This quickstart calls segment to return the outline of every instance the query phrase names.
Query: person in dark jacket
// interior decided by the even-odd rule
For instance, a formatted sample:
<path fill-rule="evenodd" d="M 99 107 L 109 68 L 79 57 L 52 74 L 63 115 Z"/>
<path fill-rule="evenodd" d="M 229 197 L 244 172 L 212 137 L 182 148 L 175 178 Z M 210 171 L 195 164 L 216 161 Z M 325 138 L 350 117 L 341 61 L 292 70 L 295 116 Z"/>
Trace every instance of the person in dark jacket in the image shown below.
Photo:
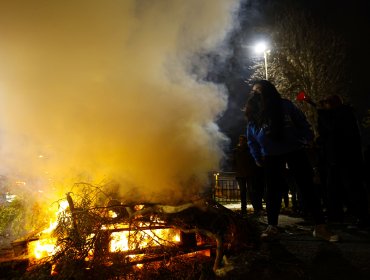
<path fill-rule="evenodd" d="M 235 177 L 238 183 L 240 191 L 241 209 L 241 214 L 246 216 L 247 212 L 247 191 L 250 197 L 254 212 L 254 214 L 259 215 L 263 209 L 262 202 L 264 190 L 263 173 L 262 168 L 257 166 L 254 159 L 250 153 L 249 148 L 247 144 L 247 137 L 244 135 L 240 135 L 238 145 L 234 148 L 233 153 L 233 165 L 235 173 Z"/>
<path fill-rule="evenodd" d="M 321 203 L 313 188 L 313 170 L 305 150 L 305 145 L 309 144 L 313 139 L 313 132 L 304 114 L 289 100 L 283 99 L 273 84 L 266 80 L 261 80 L 254 83 L 252 90 L 252 97 L 248 100 L 246 108 L 248 145 L 253 156 L 257 164 L 264 167 L 266 184 L 266 206 L 268 222 L 268 226 L 261 236 L 262 240 L 268 240 L 275 239 L 278 235 L 278 219 L 281 205 L 282 193 L 286 184 L 284 176 L 286 164 L 292 173 L 305 205 L 310 212 L 314 220 L 315 224 L 313 235 L 317 237 L 331 242 L 335 242 L 339 240 L 338 235 L 334 234 L 327 229 L 323 212 L 321 208 Z"/>
<path fill-rule="evenodd" d="M 365 177 L 366 189 L 369 193 L 370 191 L 370 173 L 367 171 L 370 170 L 370 144 L 368 144 L 364 152 L 364 169 Z"/>
<path fill-rule="evenodd" d="M 370 225 L 370 221 L 368 207 L 368 197 L 365 186 L 365 181 L 363 172 L 364 162 L 360 132 L 357 119 L 355 115 L 352 107 L 343 103 L 341 98 L 337 95 L 328 96 L 324 101 L 324 108 L 318 109 L 318 132 L 321 140 L 327 173 L 328 213 L 329 221 L 338 222 L 343 222 L 344 216 L 344 207 L 347 207 L 350 212 L 357 218 L 357 225 L 361 227 Z"/>

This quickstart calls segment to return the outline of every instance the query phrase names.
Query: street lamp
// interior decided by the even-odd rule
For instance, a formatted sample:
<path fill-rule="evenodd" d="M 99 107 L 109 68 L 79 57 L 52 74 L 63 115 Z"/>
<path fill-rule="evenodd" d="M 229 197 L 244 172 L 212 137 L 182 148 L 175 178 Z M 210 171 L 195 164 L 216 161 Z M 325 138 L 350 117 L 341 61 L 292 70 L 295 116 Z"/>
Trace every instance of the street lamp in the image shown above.
<path fill-rule="evenodd" d="M 255 45 L 255 49 L 256 53 L 263 53 L 264 57 L 265 65 L 265 75 L 267 81 L 268 79 L 268 72 L 267 55 L 270 51 L 267 47 L 266 43 L 265 42 L 261 42 Z"/>

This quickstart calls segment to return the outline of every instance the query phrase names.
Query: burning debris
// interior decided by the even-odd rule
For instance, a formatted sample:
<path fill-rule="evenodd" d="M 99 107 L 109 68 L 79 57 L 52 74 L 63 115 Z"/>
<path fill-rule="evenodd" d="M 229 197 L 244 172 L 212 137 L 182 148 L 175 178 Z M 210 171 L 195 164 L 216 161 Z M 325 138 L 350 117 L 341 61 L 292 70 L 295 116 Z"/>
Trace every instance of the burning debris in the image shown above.
<path fill-rule="evenodd" d="M 112 277 L 122 277 L 119 279 L 133 279 L 128 276 L 134 273 L 141 273 L 155 267 L 170 266 L 176 263 L 194 263 L 195 259 L 211 264 L 213 272 L 220 275 L 233 268 L 231 264 L 227 262 L 226 255 L 253 247 L 256 243 L 256 229 L 249 223 L 230 210 L 211 200 L 200 198 L 194 201 L 177 205 L 165 205 L 157 203 L 131 203 L 112 198 L 99 187 L 84 183 L 75 184 L 74 190 L 79 190 L 67 194 L 65 200 L 59 202 L 59 209 L 56 222 L 52 223 L 48 229 L 13 243 L 15 251 L 19 254 L 28 254 L 29 264 L 26 274 L 28 279 L 38 279 L 40 274 L 51 275 L 54 279 L 84 278 L 103 273 Z"/>

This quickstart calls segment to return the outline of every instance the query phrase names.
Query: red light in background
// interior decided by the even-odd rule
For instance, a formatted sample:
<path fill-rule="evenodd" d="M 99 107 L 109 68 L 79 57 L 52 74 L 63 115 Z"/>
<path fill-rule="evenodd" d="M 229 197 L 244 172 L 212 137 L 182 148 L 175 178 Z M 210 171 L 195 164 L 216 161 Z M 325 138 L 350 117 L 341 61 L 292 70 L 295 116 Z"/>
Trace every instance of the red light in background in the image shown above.
<path fill-rule="evenodd" d="M 306 96 L 304 91 L 302 91 L 298 93 L 297 97 L 296 97 L 298 101 L 302 101 L 306 99 Z"/>

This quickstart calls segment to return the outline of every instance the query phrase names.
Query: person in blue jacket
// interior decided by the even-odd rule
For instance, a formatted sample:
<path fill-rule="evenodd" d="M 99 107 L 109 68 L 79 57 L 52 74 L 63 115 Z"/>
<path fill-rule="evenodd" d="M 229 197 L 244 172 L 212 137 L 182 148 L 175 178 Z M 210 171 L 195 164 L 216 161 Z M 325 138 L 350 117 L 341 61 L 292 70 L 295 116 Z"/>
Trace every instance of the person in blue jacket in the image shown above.
<path fill-rule="evenodd" d="M 291 172 L 302 195 L 303 202 L 311 214 L 315 224 L 313 235 L 317 237 L 331 242 L 335 242 L 339 240 L 338 236 L 327 229 L 323 212 L 322 212 L 320 199 L 315 193 L 313 185 L 313 169 L 309 160 L 305 147 L 312 142 L 314 135 L 310 125 L 307 120 L 303 112 L 290 101 L 282 98 L 274 85 L 266 80 L 261 80 L 253 83 L 252 95 L 247 102 L 246 108 L 248 145 L 257 165 L 263 166 L 265 171 L 266 197 L 266 208 L 267 212 L 268 226 L 261 236 L 262 240 L 271 240 L 277 238 L 279 232 L 277 227 L 283 192 L 286 186 L 285 177 L 285 169 L 287 165 Z"/>

